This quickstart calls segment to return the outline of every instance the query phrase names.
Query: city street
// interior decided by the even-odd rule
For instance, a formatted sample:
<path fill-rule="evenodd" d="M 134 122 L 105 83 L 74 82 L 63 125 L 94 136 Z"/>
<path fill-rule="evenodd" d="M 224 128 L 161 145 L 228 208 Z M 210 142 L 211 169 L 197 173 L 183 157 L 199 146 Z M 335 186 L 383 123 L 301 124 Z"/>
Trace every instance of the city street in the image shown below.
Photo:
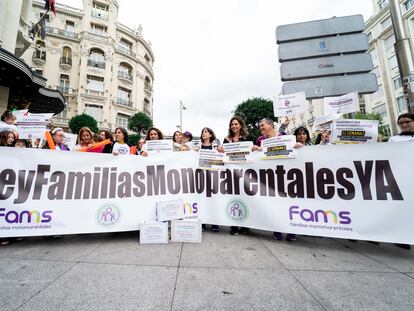
<path fill-rule="evenodd" d="M 376 245 L 366 242 L 302 236 L 295 242 L 277 241 L 272 239 L 271 233 L 258 231 L 246 235 L 230 236 L 226 227 L 219 233 L 204 232 L 202 244 L 171 243 L 167 245 L 139 245 L 138 232 L 107 234 L 65 236 L 61 239 L 38 237 L 25 239 L 0 249 L 0 310 L 7 310 L 236 310 L 414 310 L 414 251 L 401 249 L 391 244 Z"/>

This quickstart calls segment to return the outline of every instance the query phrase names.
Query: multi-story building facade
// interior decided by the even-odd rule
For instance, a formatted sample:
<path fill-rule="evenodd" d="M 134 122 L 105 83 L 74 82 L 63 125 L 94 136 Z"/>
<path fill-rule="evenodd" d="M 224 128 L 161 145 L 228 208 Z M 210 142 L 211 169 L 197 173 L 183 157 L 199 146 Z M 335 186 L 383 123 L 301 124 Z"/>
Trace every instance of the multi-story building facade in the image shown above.
<path fill-rule="evenodd" d="M 134 114 L 141 111 L 152 117 L 153 105 L 153 87 L 154 74 L 153 70 L 154 56 L 150 44 L 144 40 L 141 33 L 142 28 L 132 29 L 118 22 L 119 3 L 115 0 L 83 0 L 83 10 L 62 5 L 57 5 L 57 17 L 51 13 L 46 17 L 45 24 L 46 38 L 33 43 L 23 55 L 26 62 L 38 72 L 48 79 L 48 86 L 59 90 L 65 95 L 67 102 L 65 110 L 54 118 L 55 125 L 66 127 L 70 118 L 81 113 L 89 114 L 97 120 L 100 128 L 106 128 L 112 130 L 118 126 L 127 127 L 128 119 Z M 33 23 L 38 21 L 44 12 L 44 1 L 34 1 L 29 19 Z"/>
<path fill-rule="evenodd" d="M 384 128 L 389 134 L 393 135 L 398 133 L 397 122 L 398 115 L 407 112 L 407 107 L 406 100 L 404 95 L 394 48 L 395 40 L 388 4 L 388 0 L 373 0 L 374 14 L 366 23 L 366 31 L 369 41 L 369 52 L 372 57 L 374 65 L 374 72 L 377 76 L 379 89 L 376 93 L 369 95 L 365 95 L 366 107 L 366 112 L 376 112 L 382 115 Z M 411 45 L 414 46 L 412 40 L 414 33 L 414 0 L 400 0 L 400 3 L 404 26 L 407 36 L 410 37 Z"/>

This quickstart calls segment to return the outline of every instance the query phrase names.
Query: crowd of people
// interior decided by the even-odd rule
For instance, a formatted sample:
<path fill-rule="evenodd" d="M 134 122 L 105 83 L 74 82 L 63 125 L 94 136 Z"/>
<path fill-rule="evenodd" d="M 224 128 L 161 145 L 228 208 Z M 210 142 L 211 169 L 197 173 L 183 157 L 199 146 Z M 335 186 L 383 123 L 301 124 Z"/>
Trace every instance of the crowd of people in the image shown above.
<path fill-rule="evenodd" d="M 93 133 L 88 127 L 84 127 L 79 130 L 76 146 L 73 151 L 80 151 L 112 154 L 116 156 L 121 155 L 134 155 L 147 157 L 146 142 L 153 140 L 163 140 L 164 136 L 160 129 L 154 127 L 148 130 L 145 137 L 138 140 L 135 145 L 130 145 L 127 130 L 121 127 L 116 128 L 113 135 L 109 130 L 102 129 L 97 133 Z M 201 149 L 217 150 L 219 152 L 224 152 L 223 146 L 217 138 L 214 131 L 208 127 L 201 129 L 199 145 L 193 142 L 193 135 L 188 131 L 183 132 L 175 131 L 172 137 L 173 150 L 178 152 L 187 151 L 197 151 Z M 6 111 L 1 117 L 0 130 L 0 146 L 9 147 L 50 149 L 50 143 L 46 140 L 42 145 L 39 139 L 34 142 L 18 138 L 18 130 L 15 124 L 16 118 L 10 111 Z M 267 118 L 260 120 L 259 127 L 261 134 L 253 143 L 252 152 L 261 150 L 262 141 L 269 138 L 286 135 L 286 129 L 290 123 L 288 117 L 276 131 L 274 120 Z M 248 130 L 244 120 L 238 116 L 233 116 L 229 123 L 227 136 L 223 138 L 223 143 L 230 143 L 248 141 Z M 398 117 L 399 134 L 390 138 L 389 142 L 406 141 L 414 141 L 414 113 L 405 113 Z M 297 142 L 295 146 L 297 148 L 313 145 L 310 133 L 306 127 L 300 126 L 294 130 L 293 134 L 296 138 Z M 50 135 L 53 140 L 54 149 L 60 151 L 70 151 L 68 146 L 64 144 L 64 132 L 62 128 L 56 127 L 49 130 Z M 321 130 L 315 140 L 314 145 L 325 145 L 330 144 L 330 130 Z M 231 226 L 230 234 L 235 235 L 248 232 L 249 228 Z M 296 241 L 296 235 L 289 233 L 285 236 L 287 241 Z M 274 232 L 273 237 L 277 240 L 283 240 L 283 235 L 279 232 Z M 211 224 L 211 231 L 216 232 L 220 231 L 219 225 Z M 398 245 L 404 248 L 410 248 L 409 245 Z M 203 230 L 207 230 L 207 226 L 203 224 Z M 105 140 L 107 144 L 100 144 Z"/>

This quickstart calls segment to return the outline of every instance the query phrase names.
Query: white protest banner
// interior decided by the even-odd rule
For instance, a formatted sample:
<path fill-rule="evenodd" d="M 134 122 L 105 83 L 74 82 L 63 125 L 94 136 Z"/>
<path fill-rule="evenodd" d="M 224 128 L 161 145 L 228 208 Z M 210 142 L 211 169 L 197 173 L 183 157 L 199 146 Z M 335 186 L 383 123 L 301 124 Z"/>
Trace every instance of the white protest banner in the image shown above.
<path fill-rule="evenodd" d="M 171 223 L 171 241 L 174 242 L 199 243 L 201 243 L 202 239 L 202 224 L 200 220 L 173 220 Z"/>
<path fill-rule="evenodd" d="M 225 161 L 230 162 L 245 162 L 249 160 L 250 158 L 251 151 L 253 146 L 253 142 L 246 141 L 246 142 L 224 143 L 223 145 L 225 156 L 226 157 Z"/>
<path fill-rule="evenodd" d="M 296 143 L 296 137 L 293 135 L 284 135 L 266 139 L 261 142 L 261 146 L 265 155 L 264 159 L 268 160 L 272 159 L 289 158 L 293 158 L 297 156 L 297 150 L 293 147 Z"/>
<path fill-rule="evenodd" d="M 305 92 L 294 93 L 294 94 L 274 96 L 273 99 L 274 116 L 279 117 L 293 115 L 306 112 L 307 107 L 307 102 Z"/>
<path fill-rule="evenodd" d="M 145 144 L 145 150 L 149 153 L 147 154 L 154 155 L 164 153 L 168 153 L 173 151 L 173 142 L 170 140 L 147 140 Z"/>
<path fill-rule="evenodd" d="M 240 226 L 262 230 L 295 233 L 300 234 L 396 243 L 414 244 L 414 216 L 412 182 L 414 171 L 414 159 L 409 156 L 397 156 L 414 154 L 414 144 L 410 142 L 393 143 L 328 145 L 323 147 L 309 146 L 300 149 L 296 158 L 283 161 L 277 160 L 261 161 L 262 153 L 257 151 L 252 154 L 253 161 L 244 164 L 226 163 L 220 171 L 198 169 L 196 152 L 177 152 L 151 157 L 115 156 L 108 154 L 61 152 L 46 150 L 3 147 L 0 157 L 0 237 L 37 236 L 88 233 L 138 231 L 141 221 L 155 221 L 156 202 L 174 200 L 178 197 L 184 199 L 185 217 L 196 215 L 205 223 L 227 226 Z"/>
<path fill-rule="evenodd" d="M 314 132 L 325 129 L 329 128 L 330 130 L 331 124 L 334 120 L 335 120 L 339 119 L 341 116 L 341 114 L 328 114 L 330 115 L 326 115 L 319 117 L 317 117 L 314 122 L 312 129 L 312 132 Z"/>
<path fill-rule="evenodd" d="M 334 121 L 332 129 L 331 138 L 331 142 L 335 144 L 348 144 L 371 143 L 376 143 L 378 136 L 378 126 L 379 122 L 376 120 L 363 120 L 343 119 Z"/>
<path fill-rule="evenodd" d="M 67 147 L 68 145 L 69 150 L 72 151 L 74 150 L 77 143 L 77 139 L 78 135 L 77 134 L 67 133 L 65 131 L 64 136 L 64 143 Z"/>
<path fill-rule="evenodd" d="M 181 198 L 176 200 L 166 201 L 157 202 L 156 207 L 157 220 L 160 221 L 168 221 L 176 219 L 182 219 L 185 217 L 184 214 L 184 202 Z"/>
<path fill-rule="evenodd" d="M 215 169 L 224 164 L 224 156 L 222 153 L 218 152 L 215 150 L 204 149 L 200 149 L 198 152 L 198 167 L 200 168 L 211 169 Z"/>
<path fill-rule="evenodd" d="M 27 113 L 16 113 L 17 125 L 19 134 L 19 138 L 24 139 L 33 139 L 44 138 L 46 130 L 46 118 L 51 118 L 46 114 L 33 114 L 27 112 Z"/>
<path fill-rule="evenodd" d="M 335 114 L 341 114 L 352 113 L 360 110 L 358 96 L 358 92 L 354 92 L 338 97 L 324 97 L 324 115 Z"/>
<path fill-rule="evenodd" d="M 167 244 L 168 242 L 168 223 L 166 222 L 155 222 L 151 221 L 149 222 L 142 222 L 140 226 L 140 244 Z"/>

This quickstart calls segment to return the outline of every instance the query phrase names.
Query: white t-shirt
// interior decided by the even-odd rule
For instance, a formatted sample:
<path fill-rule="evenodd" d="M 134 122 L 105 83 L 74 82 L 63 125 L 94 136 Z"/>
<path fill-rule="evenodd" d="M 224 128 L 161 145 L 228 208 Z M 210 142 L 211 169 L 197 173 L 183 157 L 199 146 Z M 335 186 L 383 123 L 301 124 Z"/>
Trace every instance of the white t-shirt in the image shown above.
<path fill-rule="evenodd" d="M 2 121 L 0 121 L 0 132 L 5 131 L 9 131 L 18 132 L 18 129 L 16 125 L 11 125 L 6 123 Z"/>
<path fill-rule="evenodd" d="M 388 141 L 391 142 L 396 142 L 409 141 L 413 141 L 414 143 L 414 135 L 398 135 L 390 137 Z"/>
<path fill-rule="evenodd" d="M 116 142 L 113 147 L 113 152 L 116 151 L 120 154 L 124 155 L 129 154 L 130 154 L 130 147 L 126 144 L 121 144 L 117 142 Z"/>

